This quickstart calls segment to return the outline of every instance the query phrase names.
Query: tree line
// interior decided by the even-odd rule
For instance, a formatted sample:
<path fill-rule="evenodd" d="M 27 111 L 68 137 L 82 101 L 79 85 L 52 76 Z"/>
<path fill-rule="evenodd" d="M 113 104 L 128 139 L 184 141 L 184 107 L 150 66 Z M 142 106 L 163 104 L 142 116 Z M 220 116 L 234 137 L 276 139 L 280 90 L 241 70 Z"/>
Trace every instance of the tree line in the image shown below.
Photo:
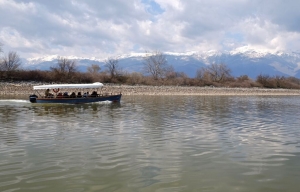
<path fill-rule="evenodd" d="M 243 87 L 247 88 L 254 87 L 277 88 L 298 89 L 300 88 L 300 79 L 293 77 L 258 75 L 254 81 L 246 75 L 235 77 L 231 76 L 231 70 L 223 63 L 217 64 L 213 64 L 200 68 L 196 72 L 196 78 L 189 78 L 184 72 L 176 72 L 172 66 L 168 63 L 165 55 L 161 51 L 146 52 L 146 55 L 143 60 L 143 66 L 142 73 L 138 72 L 126 72 L 120 67 L 118 58 L 109 58 L 105 61 L 104 70 L 97 64 L 92 64 L 88 66 L 86 72 L 81 72 L 77 69 L 77 65 L 76 61 L 61 57 L 57 57 L 57 63 L 48 70 L 31 70 L 21 69 L 21 60 L 19 56 L 16 52 L 11 51 L 6 55 L 2 56 L 0 60 L 0 80 L 5 81 L 31 81 L 65 83 L 90 83 L 94 82 L 115 83 L 133 85 L 153 85 L 158 86 L 162 85 L 185 86 L 203 86 L 226 87 Z M 2 44 L 0 44 L 0 54 L 2 51 Z"/>

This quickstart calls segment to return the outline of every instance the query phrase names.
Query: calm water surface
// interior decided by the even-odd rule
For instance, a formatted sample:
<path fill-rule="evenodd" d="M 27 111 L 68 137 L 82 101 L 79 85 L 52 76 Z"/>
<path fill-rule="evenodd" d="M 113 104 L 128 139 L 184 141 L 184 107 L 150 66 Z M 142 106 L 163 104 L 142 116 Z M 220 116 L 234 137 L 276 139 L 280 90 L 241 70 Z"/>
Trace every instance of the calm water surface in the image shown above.
<path fill-rule="evenodd" d="M 260 192 L 277 191 L 300 191 L 300 97 L 263 97 L 253 96 L 249 97 L 217 96 L 137 96 L 133 97 L 123 97 L 120 104 L 105 103 L 74 105 L 59 105 L 32 104 L 23 99 L 0 99 L 0 192 L 31 191 L 55 191 L 78 192 L 85 191 L 92 192 L 96 191 L 115 192 L 168 192 L 185 191 L 190 192 L 207 191 L 256 191 Z"/>

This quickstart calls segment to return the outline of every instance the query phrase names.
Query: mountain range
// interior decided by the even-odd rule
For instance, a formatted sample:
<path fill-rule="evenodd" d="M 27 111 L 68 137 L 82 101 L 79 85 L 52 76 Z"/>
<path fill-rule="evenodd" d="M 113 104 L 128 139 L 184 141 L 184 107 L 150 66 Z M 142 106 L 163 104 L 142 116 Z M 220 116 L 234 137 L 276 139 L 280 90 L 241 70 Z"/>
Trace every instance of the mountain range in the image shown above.
<path fill-rule="evenodd" d="M 164 53 L 169 65 L 172 65 L 176 72 L 183 72 L 190 77 L 195 77 L 196 71 L 202 67 L 205 67 L 213 63 L 220 64 L 222 63 L 228 66 L 231 70 L 232 76 L 237 77 L 243 75 L 247 75 L 251 78 L 255 79 L 260 74 L 272 76 L 278 75 L 281 76 L 291 76 L 300 78 L 300 53 L 296 52 L 270 52 L 250 50 L 239 50 L 241 51 L 221 52 L 216 51 L 198 52 L 178 53 L 168 52 Z M 132 72 L 142 72 L 145 53 L 131 53 L 133 54 L 122 55 L 118 57 L 118 64 L 123 71 Z M 22 66 L 26 69 L 31 69 L 48 70 L 52 66 L 56 66 L 58 55 L 53 55 L 37 58 L 22 59 Z M 93 58 L 87 58 L 71 56 L 63 57 L 65 58 L 75 60 L 77 64 L 77 69 L 82 72 L 86 71 L 88 66 L 92 64 L 98 64 L 101 68 L 101 70 L 105 70 L 105 59 Z"/>

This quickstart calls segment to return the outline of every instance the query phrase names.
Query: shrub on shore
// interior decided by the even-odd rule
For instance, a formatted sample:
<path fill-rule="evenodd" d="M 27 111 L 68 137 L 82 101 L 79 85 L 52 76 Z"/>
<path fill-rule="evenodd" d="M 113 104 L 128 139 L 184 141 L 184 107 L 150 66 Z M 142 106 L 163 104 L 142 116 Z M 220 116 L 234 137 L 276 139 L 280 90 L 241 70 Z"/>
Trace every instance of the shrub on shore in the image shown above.
<path fill-rule="evenodd" d="M 300 79 L 298 79 L 294 77 L 290 77 L 278 76 L 271 77 L 268 75 L 261 75 L 257 76 L 256 82 L 262 85 L 262 87 L 269 88 L 277 88 L 294 89 L 300 89 Z"/>
<path fill-rule="evenodd" d="M 232 87 L 251 88 L 251 87 L 274 88 L 296 89 L 300 89 L 300 80 L 294 77 L 290 77 L 276 76 L 272 77 L 267 75 L 261 75 L 257 76 L 256 80 L 252 80 L 246 75 L 235 78 L 233 77 L 227 77 L 226 80 L 217 82 L 205 77 L 203 78 L 191 78 L 183 73 L 179 73 L 176 75 L 171 76 L 167 76 L 164 78 L 155 79 L 150 76 L 144 76 L 143 74 L 135 72 L 131 73 L 124 73 L 113 78 L 109 74 L 105 72 L 101 72 L 93 74 L 86 72 L 76 72 L 67 78 L 69 79 L 60 78 L 62 79 L 57 79 L 57 75 L 52 71 L 30 70 L 19 70 L 11 72 L 10 76 L 4 76 L 0 70 L 0 81 L 35 81 L 39 82 L 70 83 L 90 83 L 94 82 L 113 83 L 122 84 L 133 85 L 172 86 L 195 86 Z"/>

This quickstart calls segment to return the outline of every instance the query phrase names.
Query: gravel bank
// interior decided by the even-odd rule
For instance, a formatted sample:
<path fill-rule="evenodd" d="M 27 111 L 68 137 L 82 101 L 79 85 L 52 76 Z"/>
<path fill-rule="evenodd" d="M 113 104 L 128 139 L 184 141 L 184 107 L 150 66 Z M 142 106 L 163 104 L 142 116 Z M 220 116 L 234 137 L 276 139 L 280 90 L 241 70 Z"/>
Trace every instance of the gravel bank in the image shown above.
<path fill-rule="evenodd" d="M 204 87 L 194 87 L 172 86 L 148 86 L 140 85 L 136 86 L 122 85 L 105 85 L 102 90 L 103 93 L 117 93 L 121 92 L 124 95 L 300 95 L 300 90 L 290 89 L 274 89 L 252 88 L 226 88 Z M 6 83 L 0 82 L 0 95 L 29 95 L 34 93 L 33 88 L 34 85 L 42 85 L 42 83 L 10 83 L 4 82 Z M 65 90 L 70 92 L 75 90 Z M 43 93 L 43 91 L 40 92 Z"/>

